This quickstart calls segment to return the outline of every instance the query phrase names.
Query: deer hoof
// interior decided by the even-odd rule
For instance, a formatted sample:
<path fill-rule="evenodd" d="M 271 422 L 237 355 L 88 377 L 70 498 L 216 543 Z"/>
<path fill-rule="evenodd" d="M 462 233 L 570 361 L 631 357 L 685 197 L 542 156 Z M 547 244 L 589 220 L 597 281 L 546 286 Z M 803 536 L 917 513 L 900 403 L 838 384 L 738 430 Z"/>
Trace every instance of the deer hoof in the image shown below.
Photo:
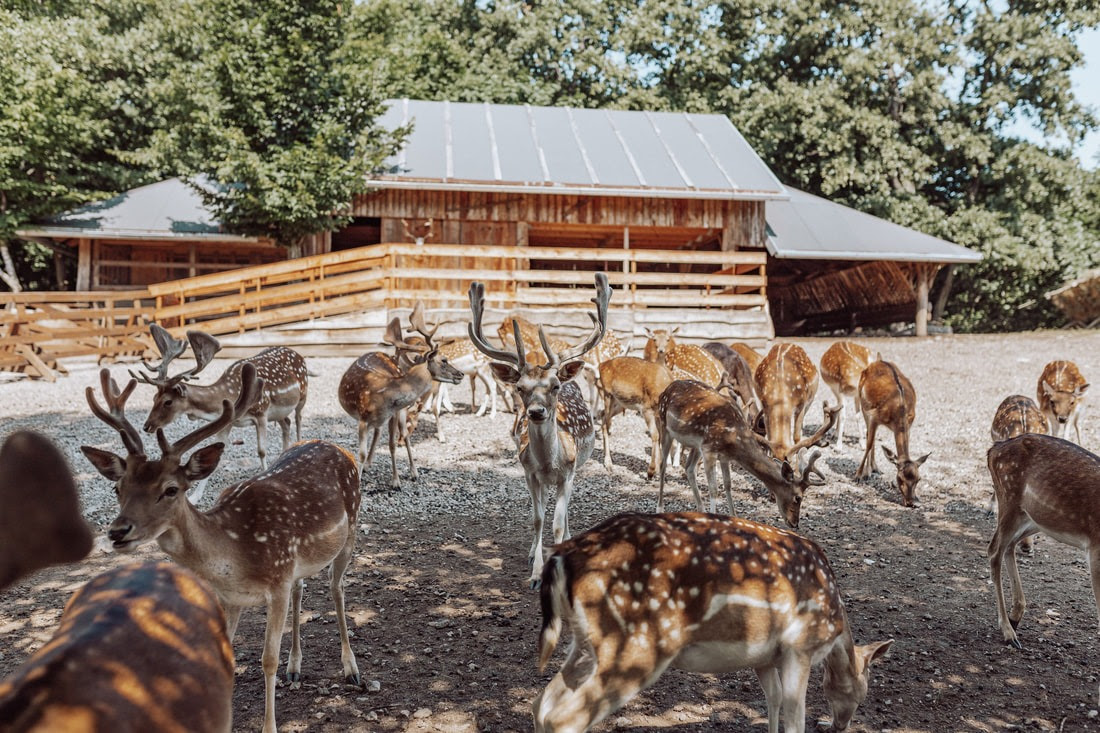
<path fill-rule="evenodd" d="M 1012 630 L 1015 631 L 1017 630 L 1021 619 L 1009 619 L 1009 620 Z"/>
<path fill-rule="evenodd" d="M 1019 639 L 1014 637 L 1014 638 L 1010 640 L 1010 644 L 1017 649 L 1022 650 L 1023 648 L 1022 644 Z"/>
<path fill-rule="evenodd" d="M 300 689 L 301 685 L 301 676 L 299 672 L 287 672 L 287 681 L 289 684 L 289 688 L 293 690 Z"/>
<path fill-rule="evenodd" d="M 353 673 L 355 674 L 346 675 L 344 679 L 346 684 L 352 685 L 356 687 L 362 687 L 362 684 L 360 676 L 358 673 Z"/>
<path fill-rule="evenodd" d="M 538 590 L 541 586 L 541 578 L 535 578 L 530 581 L 530 590 Z"/>

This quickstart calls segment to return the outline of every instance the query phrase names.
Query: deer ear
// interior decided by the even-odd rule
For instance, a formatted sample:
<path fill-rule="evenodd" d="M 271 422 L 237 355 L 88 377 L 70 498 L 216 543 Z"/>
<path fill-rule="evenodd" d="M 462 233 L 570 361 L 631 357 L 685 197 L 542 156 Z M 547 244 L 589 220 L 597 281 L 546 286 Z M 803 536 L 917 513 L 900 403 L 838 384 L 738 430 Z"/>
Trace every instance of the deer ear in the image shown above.
<path fill-rule="evenodd" d="M 864 670 L 883 656 L 888 651 L 894 640 L 891 639 L 886 641 L 874 643 L 866 645 L 856 646 L 854 651 L 861 664 L 861 669 Z"/>
<path fill-rule="evenodd" d="M 1055 391 L 1051 385 L 1045 381 L 1040 382 L 1040 386 L 1044 395 L 1049 396 Z"/>
<path fill-rule="evenodd" d="M 490 366 L 497 379 L 508 384 L 513 384 L 517 383 L 520 377 L 520 373 L 515 368 L 510 365 L 496 362 L 492 362 Z"/>
<path fill-rule="evenodd" d="M 887 459 L 896 466 L 898 462 L 898 458 L 896 454 L 892 451 L 885 445 L 883 445 L 882 450 Z"/>
<path fill-rule="evenodd" d="M 81 446 L 81 450 L 87 458 L 101 475 L 110 480 L 117 481 L 121 479 L 125 471 L 125 463 L 122 458 L 110 452 L 88 446 Z"/>
<path fill-rule="evenodd" d="M 1086 393 L 1090 385 L 1086 383 L 1086 384 L 1079 386 L 1075 391 L 1076 396 L 1080 397 Z"/>
<path fill-rule="evenodd" d="M 185 476 L 191 481 L 204 479 L 214 472 L 219 462 L 225 445 L 219 442 L 199 449 L 192 454 L 184 466 Z"/>
<path fill-rule="evenodd" d="M 919 466 L 923 465 L 926 460 L 930 457 L 930 453 L 928 453 L 918 459 L 914 460 L 915 465 L 919 467 Z"/>
<path fill-rule="evenodd" d="M 560 366 L 557 371 L 558 378 L 563 383 L 567 382 L 575 378 L 581 372 L 585 365 L 584 361 L 579 359 L 574 361 L 568 362 Z"/>

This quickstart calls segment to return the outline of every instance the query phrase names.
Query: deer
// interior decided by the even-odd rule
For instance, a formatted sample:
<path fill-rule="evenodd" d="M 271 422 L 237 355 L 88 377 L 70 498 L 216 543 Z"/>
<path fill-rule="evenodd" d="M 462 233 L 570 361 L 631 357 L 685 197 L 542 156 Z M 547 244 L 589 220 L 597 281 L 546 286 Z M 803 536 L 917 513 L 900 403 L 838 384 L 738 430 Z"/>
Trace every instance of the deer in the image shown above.
<path fill-rule="evenodd" d="M 684 468 L 699 511 L 703 511 L 703 501 L 696 481 L 695 472 L 699 459 L 703 458 L 710 494 L 710 512 L 715 513 L 717 491 L 714 468 L 717 461 L 721 466 L 729 513 L 734 513 L 730 479 L 729 462 L 736 462 L 761 481 L 772 495 L 785 522 L 792 528 L 798 528 L 801 507 L 805 493 L 811 486 L 825 484 L 824 476 L 813 466 L 821 453 L 814 451 L 804 466 L 796 470 L 788 461 L 779 461 L 772 457 L 768 440 L 755 433 L 739 405 L 717 391 L 698 381 L 678 380 L 671 383 L 661 396 L 658 404 L 657 421 L 661 442 L 661 459 L 657 513 L 663 512 L 663 498 L 666 470 L 666 457 L 674 439 L 688 448 Z M 837 408 L 825 406 L 825 428 L 835 423 Z"/>
<path fill-rule="evenodd" d="M 107 571 L 82 586 L 67 602 L 54 636 L 0 684 L 0 728 L 19 731 L 170 731 L 178 733 L 231 731 L 234 658 L 221 605 L 207 584 L 190 571 L 172 563 L 130 563 Z"/>
<path fill-rule="evenodd" d="M 121 510 L 106 532 L 115 552 L 126 553 L 153 540 L 171 559 L 195 573 L 212 587 L 226 613 L 228 638 L 232 642 L 243 608 L 258 605 L 266 606 L 266 625 L 262 661 L 265 684 L 264 733 L 276 732 L 275 689 L 281 639 L 288 612 L 292 610 L 291 648 L 285 673 L 293 688 L 301 683 L 300 609 L 305 579 L 331 565 L 330 589 L 338 622 L 344 680 L 359 686 L 359 670 L 350 643 L 344 605 L 343 579 L 355 547 L 357 517 L 361 499 L 355 458 L 336 444 L 315 440 L 297 443 L 286 451 L 265 471 L 225 488 L 211 508 L 203 512 L 181 497 L 192 482 L 207 477 L 216 469 L 225 445 L 219 442 L 196 448 L 209 437 L 217 435 L 250 409 L 263 391 L 254 365 L 247 362 L 241 370 L 241 390 L 234 403 L 224 400 L 220 416 L 170 443 L 161 429 L 155 433 L 162 457 L 153 460 L 146 455 L 139 431 L 125 417 L 125 404 L 137 383 L 133 378 L 121 391 L 106 369 L 101 370 L 101 389 L 106 407 L 100 406 L 91 387 L 85 393 L 94 416 L 118 432 L 127 453 L 125 457 L 91 446 L 81 446 L 82 452 L 101 475 L 113 482 Z"/>
<path fill-rule="evenodd" d="M 476 405 L 476 386 L 479 381 L 485 386 L 487 395 L 477 409 L 476 416 L 483 416 L 488 408 L 490 418 L 495 417 L 497 410 L 497 384 L 489 368 L 489 362 L 468 339 L 455 339 L 442 344 L 439 348 L 441 357 L 470 379 L 471 405 Z M 456 411 L 450 400 L 447 382 L 433 382 L 432 387 L 436 392 L 435 396 L 430 396 L 426 406 L 431 406 L 435 419 L 437 438 L 441 443 L 446 443 L 446 437 L 441 427 L 440 414 L 444 408 L 451 412 Z"/>
<path fill-rule="evenodd" d="M 803 437 L 803 423 L 806 413 L 816 394 L 818 383 L 817 369 L 804 350 L 799 345 L 783 343 L 775 345 L 761 361 L 754 374 L 755 386 L 762 405 L 761 413 L 768 442 L 775 457 L 785 462 L 807 447 L 820 444 L 833 422 L 827 420 L 826 425 L 809 437 Z"/>
<path fill-rule="evenodd" d="M 1081 444 L 1079 421 L 1083 406 L 1083 398 L 1089 387 L 1074 361 L 1056 360 L 1046 364 L 1039 378 L 1037 388 L 1037 402 L 1048 423 L 1050 434 L 1062 438 L 1067 424 L 1072 422 L 1078 445 Z"/>
<path fill-rule="evenodd" d="M 656 419 L 658 401 L 662 393 L 673 380 L 672 372 L 662 364 L 635 357 L 619 356 L 603 362 L 600 366 L 597 384 L 604 407 L 601 418 L 601 428 L 603 443 L 603 464 L 610 471 L 612 467 L 612 458 L 609 442 L 609 435 L 612 418 L 628 410 L 637 410 L 646 422 L 648 433 L 652 441 L 651 458 L 647 471 L 647 478 L 652 479 L 656 473 L 660 442 Z"/>
<path fill-rule="evenodd" d="M 730 344 L 730 348 L 739 354 L 747 363 L 753 374 L 764 356 L 750 346 L 742 342 L 734 342 Z"/>
<path fill-rule="evenodd" d="M 834 394 L 841 409 L 838 420 L 835 447 L 840 448 L 843 436 L 846 411 L 845 405 L 847 397 L 853 401 L 856 414 L 859 415 L 861 405 L 857 394 L 860 375 L 874 358 L 869 348 L 850 341 L 840 341 L 831 345 L 822 356 L 820 362 L 820 370 L 821 378 Z M 860 420 L 856 420 L 857 430 L 861 423 Z M 859 435 L 860 443 L 864 436 Z"/>
<path fill-rule="evenodd" d="M 887 458 L 897 469 L 896 481 L 905 507 L 914 507 L 917 485 L 920 479 L 919 470 L 928 458 L 930 453 L 914 460 L 910 458 L 909 445 L 910 430 L 915 417 L 916 392 L 913 386 L 896 365 L 890 362 L 881 360 L 870 363 L 860 376 L 858 390 L 860 406 L 867 427 L 867 439 L 866 448 L 856 476 L 857 481 L 877 472 L 875 461 L 875 436 L 879 426 L 885 426 L 894 433 L 896 454 L 883 445 L 883 451 Z"/>
<path fill-rule="evenodd" d="M 433 381 L 459 384 L 466 375 L 451 365 L 431 340 L 439 324 L 429 330 L 424 320 L 422 305 L 418 303 L 410 317 L 410 322 L 424 342 L 406 340 L 402 334 L 400 320 L 394 317 L 388 325 L 385 340 L 398 350 L 398 359 L 381 352 L 369 352 L 361 356 L 345 371 L 338 389 L 339 403 L 346 413 L 358 421 L 358 450 L 360 479 L 365 467 L 371 464 L 382 426 L 388 424 L 391 461 L 391 488 L 400 489 L 400 480 L 396 464 L 396 449 L 399 436 L 404 438 L 410 466 L 410 478 L 415 481 L 418 476 L 412 453 L 411 440 L 407 434 L 406 411 L 420 400 L 429 390 Z M 373 434 L 368 448 L 366 439 Z"/>
<path fill-rule="evenodd" d="M 517 404 L 517 417 L 512 434 L 532 501 L 533 536 L 528 558 L 531 588 L 538 588 L 543 558 L 543 524 L 549 490 L 555 490 L 556 500 L 552 527 L 555 544 L 569 537 L 568 508 L 577 471 L 591 455 L 595 440 L 595 428 L 591 412 L 574 380 L 583 368 L 582 356 L 598 344 L 606 329 L 608 303 L 612 292 L 605 273 L 596 273 L 595 313 L 588 313 L 593 323 L 591 333 L 581 344 L 561 350 L 553 348 L 542 327 L 538 331 L 541 346 L 546 358 L 545 366 L 527 362 L 519 324 L 513 323 L 515 350 L 498 349 L 489 343 L 483 334 L 484 284 L 476 281 L 471 284 L 469 295 L 472 318 L 468 328 L 471 342 L 492 360 L 492 369 L 501 380 L 513 386 L 522 403 L 522 410 Z"/>
<path fill-rule="evenodd" d="M 755 413 L 759 411 L 759 401 L 755 393 L 753 373 L 744 357 L 725 344 L 713 341 L 705 343 L 702 347 L 720 363 L 725 373 L 725 380 L 730 390 L 741 402 L 743 409 Z"/>
<path fill-rule="evenodd" d="M 998 407 L 993 420 L 990 433 L 992 441 L 995 443 L 1010 439 L 1026 433 L 1049 434 L 1048 422 L 1033 400 L 1023 395 L 1011 395 L 1004 399 Z M 1030 554 L 1034 552 L 1033 535 L 1022 538 L 1020 543 L 1021 549 Z M 995 492 L 991 499 L 988 511 L 991 515 L 996 498 Z"/>
<path fill-rule="evenodd" d="M 654 684 L 668 667 L 707 674 L 754 668 L 764 691 L 770 733 L 778 733 L 781 717 L 788 733 L 804 733 L 807 684 L 813 664 L 824 663 L 823 689 L 832 714 L 832 730 L 845 731 L 868 692 L 871 665 L 888 651 L 893 639 L 857 646 L 833 570 L 819 545 L 797 534 L 740 518 L 691 513 L 657 514 L 622 513 L 557 546 L 543 569 L 540 594 L 542 621 L 538 642 L 538 668 L 544 671 L 562 633 L 563 621 L 571 628 L 572 644 L 562 667 L 532 703 L 535 732 L 584 732 L 626 704 L 638 692 Z"/>
<path fill-rule="evenodd" d="M 241 372 L 246 363 L 253 364 L 264 386 L 262 393 L 248 412 L 240 416 L 236 423 L 225 427 L 219 441 L 227 443 L 230 429 L 250 424 L 255 425 L 258 455 L 261 469 L 267 467 L 267 422 L 278 423 L 282 430 L 282 451 L 290 446 L 290 417 L 294 418 L 295 440 L 301 440 L 301 417 L 308 394 L 308 375 L 305 361 L 299 353 L 286 347 L 271 347 L 254 356 L 233 362 L 214 383 L 207 385 L 188 384 L 189 380 L 202 372 L 222 347 L 215 337 L 200 331 L 187 331 L 187 342 L 173 337 L 166 329 L 154 323 L 149 327 L 162 359 L 156 367 L 143 362 L 146 374 L 130 373 L 140 381 L 156 387 L 153 405 L 143 427 L 146 433 L 152 434 L 184 415 L 193 420 L 210 420 L 217 416 L 224 400 L 234 398 L 241 390 Z M 169 364 L 186 350 L 189 342 L 197 362 L 193 368 L 168 376 Z M 189 498 L 194 504 L 201 500 L 206 482 L 199 482 Z"/>

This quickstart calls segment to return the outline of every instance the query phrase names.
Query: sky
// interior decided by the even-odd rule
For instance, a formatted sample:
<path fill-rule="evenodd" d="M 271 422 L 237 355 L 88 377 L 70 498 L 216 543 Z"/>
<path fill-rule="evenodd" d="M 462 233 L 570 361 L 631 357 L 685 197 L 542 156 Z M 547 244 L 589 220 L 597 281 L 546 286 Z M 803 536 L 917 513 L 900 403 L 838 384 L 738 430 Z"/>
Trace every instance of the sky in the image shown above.
<path fill-rule="evenodd" d="M 1094 113 L 1100 115 L 1100 29 L 1092 29 L 1082 34 L 1079 39 L 1079 47 L 1083 54 L 1085 62 L 1082 67 L 1074 71 L 1072 78 L 1075 94 L 1080 102 L 1093 108 Z M 1094 169 L 1100 167 L 1100 131 L 1093 131 L 1085 140 L 1083 145 L 1077 150 L 1077 154 L 1085 168 Z"/>

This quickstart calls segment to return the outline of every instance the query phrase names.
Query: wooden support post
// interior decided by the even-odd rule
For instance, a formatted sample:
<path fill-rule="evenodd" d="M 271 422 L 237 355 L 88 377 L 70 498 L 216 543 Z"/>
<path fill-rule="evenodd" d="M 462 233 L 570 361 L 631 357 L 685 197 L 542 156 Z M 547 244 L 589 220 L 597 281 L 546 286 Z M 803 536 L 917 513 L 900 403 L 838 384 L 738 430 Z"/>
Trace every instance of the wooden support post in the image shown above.
<path fill-rule="evenodd" d="M 940 266 L 936 264 L 923 264 L 915 266 L 917 300 L 915 318 L 915 336 L 923 337 L 928 335 L 927 327 L 929 315 L 929 293 L 931 285 Z"/>
<path fill-rule="evenodd" d="M 78 240 L 78 254 L 77 277 L 75 289 L 78 291 L 85 291 L 90 290 L 91 281 L 92 259 L 92 255 L 91 240 L 82 238 Z"/>

